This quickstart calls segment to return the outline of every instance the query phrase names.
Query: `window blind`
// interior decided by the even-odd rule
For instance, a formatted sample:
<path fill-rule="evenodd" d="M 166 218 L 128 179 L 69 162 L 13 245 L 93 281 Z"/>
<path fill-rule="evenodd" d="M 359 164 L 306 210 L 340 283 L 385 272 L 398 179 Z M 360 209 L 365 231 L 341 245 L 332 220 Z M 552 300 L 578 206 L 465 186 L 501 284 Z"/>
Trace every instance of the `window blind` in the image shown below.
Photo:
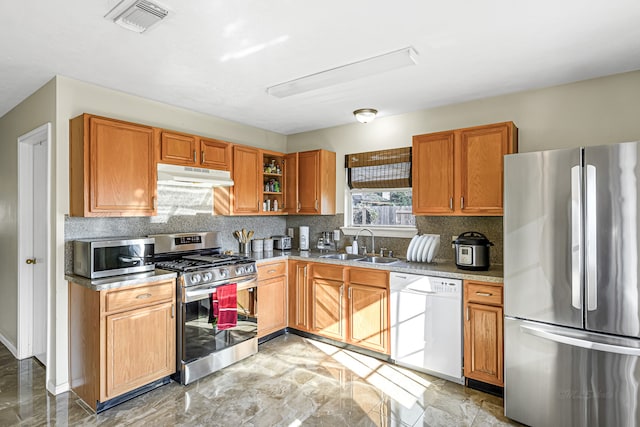
<path fill-rule="evenodd" d="M 404 147 L 395 149 L 382 150 L 351 154 L 345 155 L 345 166 L 347 170 L 347 176 L 349 188 L 402 188 L 411 187 L 411 147 Z"/>

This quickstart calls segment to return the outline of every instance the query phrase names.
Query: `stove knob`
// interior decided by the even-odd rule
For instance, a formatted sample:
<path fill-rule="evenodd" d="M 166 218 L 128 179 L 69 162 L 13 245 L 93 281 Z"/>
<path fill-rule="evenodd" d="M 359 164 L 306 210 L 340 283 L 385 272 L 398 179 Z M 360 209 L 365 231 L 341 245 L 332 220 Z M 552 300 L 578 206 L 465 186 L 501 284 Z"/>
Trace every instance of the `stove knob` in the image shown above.
<path fill-rule="evenodd" d="M 236 270 L 236 274 L 245 274 L 245 270 L 246 271 L 244 266 L 238 266 Z"/>
<path fill-rule="evenodd" d="M 201 280 L 201 275 L 198 273 L 194 273 L 193 275 L 192 273 L 190 280 L 191 284 L 196 284 L 200 282 Z"/>
<path fill-rule="evenodd" d="M 229 272 L 228 269 L 220 269 L 219 272 L 220 277 L 223 278 L 227 278 L 229 276 Z"/>
<path fill-rule="evenodd" d="M 207 282 L 212 280 L 213 279 L 213 275 L 212 272 L 205 272 L 202 277 L 203 281 Z"/>
<path fill-rule="evenodd" d="M 250 264 L 246 266 L 246 272 L 249 273 L 253 273 L 254 271 L 254 266 Z"/>

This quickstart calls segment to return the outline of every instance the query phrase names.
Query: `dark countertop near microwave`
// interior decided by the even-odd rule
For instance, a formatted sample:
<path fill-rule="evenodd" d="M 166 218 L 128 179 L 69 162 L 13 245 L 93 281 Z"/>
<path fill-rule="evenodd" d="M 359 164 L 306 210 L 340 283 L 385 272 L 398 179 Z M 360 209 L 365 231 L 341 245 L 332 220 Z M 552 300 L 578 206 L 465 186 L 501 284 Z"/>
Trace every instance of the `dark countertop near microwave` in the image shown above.
<path fill-rule="evenodd" d="M 91 279 L 68 273 L 65 275 L 65 279 L 96 291 L 109 290 L 129 286 L 173 279 L 177 277 L 177 273 L 159 269 L 148 272 L 127 275 L 123 275 L 97 279 Z"/>
<path fill-rule="evenodd" d="M 408 262 L 402 259 L 397 262 L 386 264 L 377 264 L 351 260 L 347 261 L 324 258 L 320 257 L 328 252 L 310 251 L 301 251 L 297 250 L 285 251 L 274 250 L 266 252 L 252 252 L 249 256 L 257 261 L 258 265 L 281 259 L 306 260 L 330 264 L 343 265 L 355 267 L 378 269 L 396 272 L 451 278 L 466 280 L 474 280 L 486 282 L 499 283 L 503 282 L 503 265 L 491 265 L 488 271 L 476 271 L 464 270 L 457 268 L 454 261 L 438 261 L 430 263 Z"/>

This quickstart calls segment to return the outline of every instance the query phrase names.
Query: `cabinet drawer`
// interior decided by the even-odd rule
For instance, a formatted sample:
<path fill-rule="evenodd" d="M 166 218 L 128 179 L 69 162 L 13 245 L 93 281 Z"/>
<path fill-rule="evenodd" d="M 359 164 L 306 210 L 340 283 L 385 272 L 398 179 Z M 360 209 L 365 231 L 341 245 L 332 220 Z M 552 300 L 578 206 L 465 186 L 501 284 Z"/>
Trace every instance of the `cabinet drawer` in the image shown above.
<path fill-rule="evenodd" d="M 163 301 L 173 300 L 175 292 L 175 281 L 169 281 L 167 282 L 160 282 L 156 284 L 143 286 L 132 288 L 128 288 L 111 291 L 106 294 L 106 311 L 111 312 L 126 309 L 130 309 L 153 304 Z"/>
<path fill-rule="evenodd" d="M 367 269 L 352 268 L 349 272 L 350 283 L 355 283 L 384 288 L 388 288 L 389 280 L 388 281 L 389 274 L 388 272 L 379 270 Z"/>
<path fill-rule="evenodd" d="M 503 302 L 503 286 L 498 284 L 493 285 L 479 282 L 465 282 L 465 301 L 482 304 L 495 305 L 502 306 Z"/>
<path fill-rule="evenodd" d="M 258 265 L 257 270 L 258 276 L 258 280 L 260 281 L 280 276 L 285 275 L 287 270 L 286 261 L 282 261 L 274 263 Z"/>
<path fill-rule="evenodd" d="M 343 266 L 334 266 L 326 264 L 317 263 L 313 263 L 311 266 L 311 273 L 312 277 L 315 277 L 339 281 L 343 281 Z"/>

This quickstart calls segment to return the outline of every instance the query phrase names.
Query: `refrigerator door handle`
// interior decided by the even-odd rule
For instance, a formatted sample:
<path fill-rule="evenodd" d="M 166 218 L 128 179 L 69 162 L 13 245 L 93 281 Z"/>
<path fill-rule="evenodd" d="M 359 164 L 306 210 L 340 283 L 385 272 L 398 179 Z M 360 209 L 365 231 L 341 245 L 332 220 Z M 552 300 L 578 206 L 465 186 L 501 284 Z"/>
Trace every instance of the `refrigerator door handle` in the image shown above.
<path fill-rule="evenodd" d="M 560 343 L 582 348 L 611 353 L 640 357 L 640 348 L 613 344 L 575 337 L 566 335 L 559 332 L 554 332 L 528 325 L 520 325 L 521 330 L 525 333 L 541 338 Z"/>
<path fill-rule="evenodd" d="M 593 311 L 597 309 L 597 238 L 596 234 L 597 218 L 596 183 L 596 168 L 592 165 L 586 165 L 586 219 L 585 223 L 586 245 L 586 287 L 587 293 L 586 297 L 587 311 Z"/>
<path fill-rule="evenodd" d="M 571 169 L 571 260 L 571 298 L 572 306 L 577 309 L 582 309 L 581 292 L 581 272 L 583 268 L 582 263 L 582 226 L 582 204 L 580 170 L 581 166 L 573 166 Z"/>

